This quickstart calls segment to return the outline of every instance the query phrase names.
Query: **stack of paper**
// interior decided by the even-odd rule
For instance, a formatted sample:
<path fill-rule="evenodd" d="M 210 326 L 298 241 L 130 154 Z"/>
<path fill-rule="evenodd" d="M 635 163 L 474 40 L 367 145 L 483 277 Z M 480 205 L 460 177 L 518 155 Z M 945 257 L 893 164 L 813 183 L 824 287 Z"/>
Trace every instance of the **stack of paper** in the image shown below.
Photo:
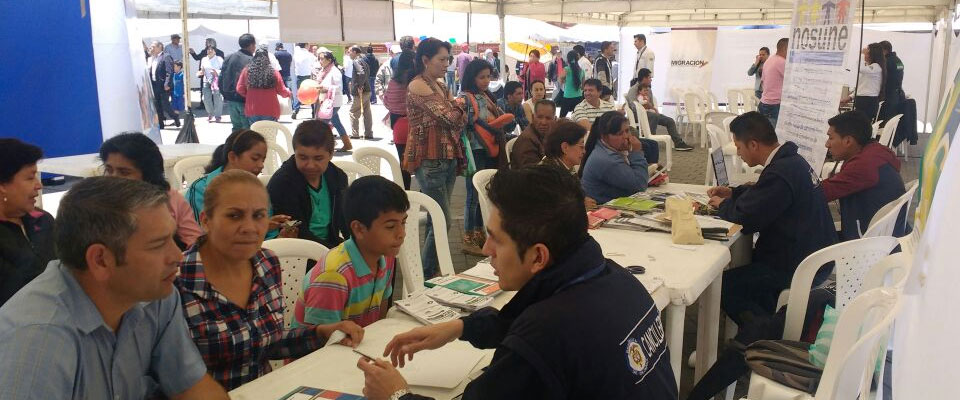
<path fill-rule="evenodd" d="M 653 200 L 640 198 L 628 197 L 620 197 L 612 200 L 604 204 L 604 206 L 612 209 L 629 211 L 642 213 L 649 212 L 657 208 L 657 206 L 663 204 Z"/>
<path fill-rule="evenodd" d="M 455 320 L 460 317 L 459 313 L 452 309 L 440 304 L 421 291 L 410 296 L 405 299 L 397 301 L 396 305 L 401 311 L 405 312 L 424 324 L 431 325 Z"/>
<path fill-rule="evenodd" d="M 444 305 L 457 308 L 468 311 L 475 311 L 485 307 L 493 302 L 493 298 L 489 296 L 480 296 L 461 293 L 442 286 L 436 286 L 427 289 L 424 293 L 434 300 Z"/>

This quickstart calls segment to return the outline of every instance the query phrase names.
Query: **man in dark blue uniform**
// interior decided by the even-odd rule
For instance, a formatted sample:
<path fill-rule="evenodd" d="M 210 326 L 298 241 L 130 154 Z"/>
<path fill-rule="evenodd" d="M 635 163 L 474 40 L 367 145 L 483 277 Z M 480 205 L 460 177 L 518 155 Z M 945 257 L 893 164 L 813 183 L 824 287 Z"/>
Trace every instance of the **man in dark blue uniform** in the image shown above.
<path fill-rule="evenodd" d="M 492 207 L 487 225 L 488 237 L 482 252 L 489 256 L 503 290 L 517 290 L 515 297 L 500 310 L 485 308 L 456 321 L 417 328 L 396 336 L 383 351 L 393 361 L 359 359 L 358 366 L 366 376 L 364 395 L 373 400 L 384 399 L 421 400 L 426 398 L 409 392 L 406 382 L 395 368 L 418 351 L 438 348 L 456 339 L 465 340 L 479 348 L 496 348 L 492 361 L 482 375 L 467 385 L 462 399 L 677 399 L 677 386 L 669 361 L 662 324 L 655 303 L 642 285 L 619 265 L 605 259 L 598 243 L 588 235 L 583 193 L 577 180 L 566 171 L 547 166 L 534 166 L 516 170 L 500 170 L 487 187 Z"/>
<path fill-rule="evenodd" d="M 721 307 L 740 327 L 757 317 L 768 317 L 772 315 L 780 292 L 789 287 L 794 273 L 800 262 L 812 253 L 837 242 L 837 235 L 818 176 L 798 152 L 798 146 L 790 141 L 780 144 L 771 122 L 758 112 L 748 112 L 734 119 L 730 126 L 738 154 L 749 167 L 763 164 L 764 168 L 756 183 L 734 187 L 715 187 L 708 190 L 710 205 L 719 209 L 719 216 L 725 220 L 742 225 L 744 234 L 760 233 L 754 248 L 751 264 L 723 272 Z M 825 279 L 829 272 L 825 267 L 818 276 L 817 283 Z"/>

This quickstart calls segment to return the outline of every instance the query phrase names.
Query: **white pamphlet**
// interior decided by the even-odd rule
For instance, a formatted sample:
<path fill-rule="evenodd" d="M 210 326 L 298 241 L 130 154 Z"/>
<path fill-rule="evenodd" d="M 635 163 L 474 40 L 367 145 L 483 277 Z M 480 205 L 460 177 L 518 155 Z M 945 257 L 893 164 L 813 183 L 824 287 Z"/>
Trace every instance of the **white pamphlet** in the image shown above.
<path fill-rule="evenodd" d="M 430 325 L 455 320 L 460 317 L 459 313 L 449 307 L 440 304 L 428 296 L 422 291 L 411 295 L 405 299 L 396 302 L 397 307 L 401 310 L 412 316 L 419 321 L 425 324 Z"/>
<path fill-rule="evenodd" d="M 427 289 L 424 293 L 431 298 L 444 305 L 450 306 L 469 311 L 476 311 L 489 305 L 493 302 L 493 298 L 489 296 L 481 296 L 465 294 L 440 286 L 436 286 Z"/>

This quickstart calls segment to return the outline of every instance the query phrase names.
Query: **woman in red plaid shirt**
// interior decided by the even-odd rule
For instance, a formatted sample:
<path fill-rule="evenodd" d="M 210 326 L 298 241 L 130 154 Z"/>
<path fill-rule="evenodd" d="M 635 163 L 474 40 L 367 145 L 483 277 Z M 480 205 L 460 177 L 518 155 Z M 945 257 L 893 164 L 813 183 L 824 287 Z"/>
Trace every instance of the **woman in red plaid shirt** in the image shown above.
<path fill-rule="evenodd" d="M 206 234 L 185 252 L 179 276 L 174 283 L 180 292 L 186 318 L 193 338 L 211 375 L 229 391 L 270 371 L 269 360 L 300 357 L 322 347 L 333 332 L 338 329 L 348 335 L 340 344 L 354 346 L 362 340 L 363 329 L 351 321 L 298 329 L 285 328 L 280 264 L 275 254 L 261 247 L 269 222 L 267 192 L 258 178 L 246 171 L 231 169 L 214 178 L 206 190 L 201 224 Z"/>

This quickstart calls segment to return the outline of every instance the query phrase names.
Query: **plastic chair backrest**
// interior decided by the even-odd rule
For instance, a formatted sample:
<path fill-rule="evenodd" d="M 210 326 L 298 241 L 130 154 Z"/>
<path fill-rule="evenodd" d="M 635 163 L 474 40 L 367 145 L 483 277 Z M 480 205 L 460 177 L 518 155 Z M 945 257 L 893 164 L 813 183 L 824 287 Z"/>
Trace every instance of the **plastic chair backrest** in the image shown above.
<path fill-rule="evenodd" d="M 183 194 L 186 190 L 183 184 L 189 185 L 194 181 L 204 175 L 204 167 L 211 162 L 212 156 L 192 156 L 181 159 L 174 164 L 173 169 L 174 178 L 177 184 L 176 189 Z"/>
<path fill-rule="evenodd" d="M 726 143 L 725 137 L 726 135 L 726 130 L 722 128 L 724 123 L 724 121 L 730 118 L 735 118 L 737 115 L 733 113 L 725 111 L 710 111 L 705 114 L 705 120 L 707 124 L 711 124 L 721 127 L 722 132 L 719 139 L 721 139 L 721 143 Z"/>
<path fill-rule="evenodd" d="M 707 132 L 710 142 L 710 146 L 706 155 L 706 170 L 705 185 L 711 185 L 716 184 L 716 177 L 712 162 L 712 153 L 717 149 L 723 146 L 723 145 L 719 137 L 724 134 L 721 128 L 713 124 L 706 124 Z M 728 169 L 727 175 L 729 178 L 730 174 Z"/>
<path fill-rule="evenodd" d="M 872 125 L 872 137 L 876 137 L 882 134 L 882 131 L 880 126 L 882 123 L 882 121 L 875 121 Z"/>
<path fill-rule="evenodd" d="M 275 143 L 268 142 L 267 145 L 268 149 L 264 163 L 264 168 L 262 173 L 270 175 L 274 174 L 279 168 L 282 163 L 287 160 L 289 156 L 285 150 Z"/>
<path fill-rule="evenodd" d="M 277 256 L 281 264 L 282 278 L 282 286 L 284 301 L 284 326 L 289 328 L 294 319 L 295 303 L 302 289 L 302 282 L 307 273 L 306 266 L 309 260 L 319 261 L 328 253 L 329 249 L 318 243 L 309 240 L 294 238 L 279 238 L 264 241 L 262 247 L 273 251 Z"/>
<path fill-rule="evenodd" d="M 856 239 L 840 243 L 824 248 L 809 255 L 799 264 L 792 278 L 787 305 L 783 339 L 799 341 L 809 298 L 809 294 L 816 274 L 822 266 L 830 262 L 834 262 L 837 279 L 837 290 L 835 307 L 839 312 L 855 297 L 862 287 L 863 278 L 869 270 L 891 252 L 897 244 L 896 238 L 888 236 Z"/>
<path fill-rule="evenodd" d="M 901 294 L 896 290 L 888 288 L 876 288 L 863 293 L 851 302 L 838 318 L 831 344 L 819 385 L 816 392 L 815 400 L 869 398 L 872 377 L 878 354 L 887 347 L 884 338 L 890 329 L 901 309 Z"/>
<path fill-rule="evenodd" d="M 903 114 L 898 114 L 888 120 L 882 129 L 881 135 L 879 141 L 879 143 L 885 146 L 890 147 L 893 138 L 901 118 L 902 118 Z"/>
<path fill-rule="evenodd" d="M 875 115 L 874 118 L 875 121 L 879 121 L 879 118 L 880 110 L 882 110 L 883 104 L 886 102 L 884 101 L 880 101 L 878 104 L 877 110 Z"/>
<path fill-rule="evenodd" d="M 478 194 L 479 202 L 481 209 L 482 218 L 485 226 L 488 220 L 490 211 L 490 204 L 486 189 L 486 186 L 496 173 L 497 169 L 484 169 L 476 172 L 472 178 L 472 183 Z"/>
<path fill-rule="evenodd" d="M 712 112 L 722 111 L 719 105 L 719 101 L 716 95 L 709 91 L 705 91 L 703 96 L 706 101 L 707 109 Z"/>
<path fill-rule="evenodd" d="M 251 125 L 250 129 L 259 133 L 264 136 L 265 140 L 269 143 L 280 144 L 282 143 L 281 147 L 289 154 L 293 153 L 292 134 L 286 126 L 275 121 L 263 120 L 265 121 L 258 121 Z M 279 143 L 277 139 L 278 134 L 283 135 L 283 141 Z"/>
<path fill-rule="evenodd" d="M 695 92 L 688 92 L 683 95 L 685 107 L 685 111 L 689 121 L 692 122 L 701 122 L 703 119 L 703 111 L 701 99 Z"/>
<path fill-rule="evenodd" d="M 348 185 L 358 178 L 364 176 L 376 175 L 369 169 L 365 166 L 355 162 L 349 161 L 336 161 L 335 165 L 339 168 L 344 171 L 348 179 Z"/>
<path fill-rule="evenodd" d="M 732 137 L 732 131 L 730 130 L 730 126 L 732 122 L 736 117 L 737 116 L 729 116 L 731 117 L 724 118 L 722 122 L 723 124 L 723 128 L 725 133 L 731 137 Z"/>
<path fill-rule="evenodd" d="M 744 102 L 744 112 L 757 111 L 757 104 L 759 100 L 756 98 L 754 90 L 752 89 L 744 89 L 741 91 Z"/>
<path fill-rule="evenodd" d="M 734 89 L 727 89 L 727 111 L 733 113 L 737 114 L 741 114 L 743 111 L 741 104 L 741 94 L 740 90 Z"/>
<path fill-rule="evenodd" d="M 511 162 L 511 158 L 512 150 L 518 138 L 519 137 L 515 137 L 506 142 L 505 146 L 506 156 L 508 164 Z"/>
<path fill-rule="evenodd" d="M 406 191 L 410 205 L 405 230 L 406 237 L 398 255 L 398 265 L 402 272 L 403 282 L 402 293 L 404 297 L 424 288 L 424 278 L 421 254 L 422 247 L 420 241 L 419 226 L 420 220 L 419 216 L 421 207 L 425 209 L 433 224 L 435 246 L 438 257 L 440 273 L 444 275 L 454 274 L 453 264 L 448 241 L 446 221 L 442 210 L 438 203 L 428 196 L 422 193 L 414 191 Z"/>
<path fill-rule="evenodd" d="M 402 187 L 403 183 L 400 164 L 399 160 L 388 151 L 378 147 L 369 146 L 355 149 L 352 156 L 355 162 L 366 167 L 375 175 L 380 175 L 381 160 L 386 160 L 390 168 L 391 175 L 391 179 L 396 183 Z"/>
<path fill-rule="evenodd" d="M 896 223 L 900 215 L 904 215 L 904 224 L 906 224 L 906 216 L 909 211 L 909 204 L 911 203 L 918 186 L 915 182 L 907 187 L 904 194 L 880 208 L 871 219 L 867 229 L 862 233 L 862 237 L 891 236 L 896 229 Z"/>
<path fill-rule="evenodd" d="M 272 177 L 272 175 L 262 174 L 257 176 L 259 177 L 258 178 L 264 186 L 265 188 L 269 183 L 269 182 Z"/>

